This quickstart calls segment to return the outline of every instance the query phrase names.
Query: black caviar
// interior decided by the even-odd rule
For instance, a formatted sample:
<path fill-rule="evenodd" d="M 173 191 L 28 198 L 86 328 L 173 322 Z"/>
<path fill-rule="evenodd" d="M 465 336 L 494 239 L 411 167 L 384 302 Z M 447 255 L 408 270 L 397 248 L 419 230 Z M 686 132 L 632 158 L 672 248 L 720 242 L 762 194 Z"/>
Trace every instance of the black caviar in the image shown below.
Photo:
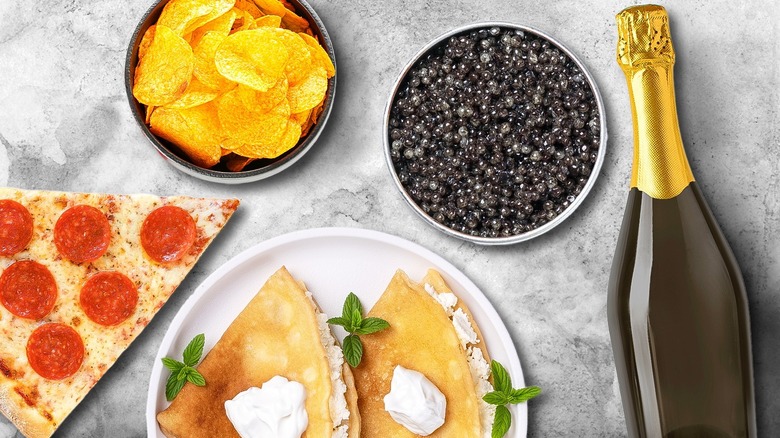
<path fill-rule="evenodd" d="M 445 40 L 412 67 L 403 80 L 392 106 L 389 123 L 390 154 L 397 175 L 408 193 L 424 212 L 440 223 L 456 231 L 480 237 L 508 237 L 528 232 L 554 219 L 568 207 L 582 191 L 598 157 L 600 141 L 600 116 L 593 92 L 584 74 L 573 60 L 546 39 L 520 30 L 493 27 L 471 31 Z"/>

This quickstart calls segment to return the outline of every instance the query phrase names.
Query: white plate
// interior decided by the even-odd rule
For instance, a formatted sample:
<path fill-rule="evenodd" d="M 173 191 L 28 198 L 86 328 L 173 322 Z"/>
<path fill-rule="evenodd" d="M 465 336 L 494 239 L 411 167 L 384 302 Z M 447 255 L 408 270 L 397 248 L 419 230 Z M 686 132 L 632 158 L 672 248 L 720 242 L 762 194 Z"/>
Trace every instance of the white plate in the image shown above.
<path fill-rule="evenodd" d="M 469 307 L 482 333 L 491 357 L 506 365 L 515 387 L 524 386 L 523 374 L 515 347 L 501 319 L 483 293 L 467 277 L 451 264 L 427 249 L 398 237 L 374 231 L 344 228 L 321 228 L 291 233 L 260 243 L 238 255 L 211 274 L 195 291 L 175 316 L 163 340 L 153 365 L 147 400 L 147 433 L 149 437 L 164 437 L 156 422 L 156 414 L 168 406 L 164 393 L 167 374 L 161 363 L 162 356 L 179 357 L 188 342 L 198 333 L 205 333 L 206 343 L 204 351 L 208 353 L 230 324 L 273 273 L 283 265 L 298 279 L 305 283 L 325 313 L 330 316 L 340 315 L 344 299 L 349 292 L 357 293 L 366 309 L 370 309 L 382 293 L 397 269 L 402 269 L 413 279 L 421 279 L 429 267 L 438 270 L 452 289 Z M 527 436 L 527 404 L 512 406 L 513 426 L 506 436 L 520 438 Z M 338 327 L 336 334 L 341 340 L 346 333 Z"/>

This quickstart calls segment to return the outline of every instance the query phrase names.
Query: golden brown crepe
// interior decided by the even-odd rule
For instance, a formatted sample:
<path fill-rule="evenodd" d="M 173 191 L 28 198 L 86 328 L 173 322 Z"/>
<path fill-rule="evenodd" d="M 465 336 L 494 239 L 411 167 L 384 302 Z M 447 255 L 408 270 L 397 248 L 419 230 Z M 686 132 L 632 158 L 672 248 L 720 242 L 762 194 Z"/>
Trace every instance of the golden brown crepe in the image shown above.
<path fill-rule="evenodd" d="M 394 369 L 396 365 L 421 372 L 445 395 L 447 401 L 445 423 L 429 437 L 482 437 L 482 429 L 479 406 L 480 402 L 464 349 L 449 317 L 442 306 L 420 285 L 410 280 L 404 272 L 398 270 L 379 300 L 370 311 L 368 316 L 382 318 L 389 322 L 390 328 L 377 333 L 361 337 L 364 347 L 363 361 L 354 371 L 362 422 L 361 428 L 363 437 L 375 438 L 384 437 L 415 437 L 418 436 L 394 421 L 384 408 L 383 397 L 389 393 Z M 423 284 L 428 283 L 438 292 L 450 292 L 449 288 L 437 272 L 430 271 Z M 478 335 L 478 329 L 467 309 L 460 302 L 456 308 L 463 308 Z M 489 362 L 486 349 L 480 345 L 485 357 Z"/>
<path fill-rule="evenodd" d="M 330 366 L 321 337 L 317 317 L 318 310 L 303 284 L 297 282 L 284 267 L 271 276 L 259 292 L 226 330 L 222 337 L 197 368 L 207 381 L 203 388 L 187 384 L 167 409 L 159 413 L 157 418 L 162 431 L 168 438 L 239 437 L 225 412 L 224 402 L 253 386 L 259 387 L 276 375 L 301 383 L 306 389 L 306 408 L 309 425 L 302 436 L 308 438 L 330 437 L 335 427 L 330 408 L 330 402 L 334 392 Z M 348 366 L 340 365 L 342 373 L 341 377 L 347 388 L 345 396 L 350 412 L 348 437 L 357 438 L 360 433 L 360 417 L 357 413 L 354 381 Z"/>

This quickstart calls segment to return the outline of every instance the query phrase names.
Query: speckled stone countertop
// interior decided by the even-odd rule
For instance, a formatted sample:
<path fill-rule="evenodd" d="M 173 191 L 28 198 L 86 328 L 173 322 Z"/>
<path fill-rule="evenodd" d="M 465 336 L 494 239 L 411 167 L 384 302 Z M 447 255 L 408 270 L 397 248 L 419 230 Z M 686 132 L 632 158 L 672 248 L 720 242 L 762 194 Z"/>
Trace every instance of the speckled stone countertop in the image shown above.
<path fill-rule="evenodd" d="M 198 181 L 171 168 L 153 149 L 131 116 L 123 82 L 125 53 L 132 31 L 151 1 L 4 0 L 0 8 L 0 184 L 31 189 L 240 197 L 242 208 L 160 313 L 61 427 L 57 436 L 92 437 L 145 436 L 144 410 L 151 364 L 167 327 L 179 307 L 205 277 L 236 254 L 258 242 L 293 230 L 329 226 L 369 228 L 399 235 L 435 251 L 464 271 L 496 305 L 516 344 L 528 383 L 544 387 L 544 395 L 530 403 L 529 437 L 609 437 L 626 435 L 608 332 L 606 312 L 607 279 L 626 198 L 631 162 L 632 126 L 625 80 L 615 61 L 615 13 L 635 1 L 426 1 L 311 0 L 334 40 L 339 64 L 338 96 L 330 122 L 316 147 L 291 169 L 268 180 L 236 188 Z M 606 103 L 610 144 L 601 176 L 585 203 L 566 223 L 536 240 L 508 247 L 481 247 L 446 237 L 420 221 L 393 186 L 381 150 L 382 112 L 391 86 L 407 60 L 430 39 L 456 26 L 489 19 L 527 24 L 553 34 L 577 53 L 596 78 Z M 667 3 L 678 58 L 676 76 L 680 121 L 692 168 L 741 265 L 748 288 L 752 321 L 758 421 L 761 437 L 780 434 L 780 348 L 780 109 L 780 10 L 770 1 L 697 0 Z M 0 437 L 16 436 L 15 428 L 0 418 Z"/>

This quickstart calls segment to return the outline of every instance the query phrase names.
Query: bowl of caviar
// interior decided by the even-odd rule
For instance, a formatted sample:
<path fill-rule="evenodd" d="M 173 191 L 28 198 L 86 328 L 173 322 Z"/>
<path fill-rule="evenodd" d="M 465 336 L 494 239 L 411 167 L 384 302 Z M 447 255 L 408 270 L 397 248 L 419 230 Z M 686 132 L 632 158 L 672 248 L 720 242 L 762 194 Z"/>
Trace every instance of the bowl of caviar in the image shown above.
<path fill-rule="evenodd" d="M 593 78 L 574 54 L 551 36 L 530 27 L 507 23 L 476 23 L 453 30 L 433 40 L 419 51 L 405 67 L 395 84 L 385 112 L 384 152 L 388 166 L 398 188 L 410 206 L 429 224 L 451 236 L 486 245 L 512 244 L 534 238 L 556 227 L 574 212 L 594 185 L 604 159 L 607 137 L 603 102 Z"/>

